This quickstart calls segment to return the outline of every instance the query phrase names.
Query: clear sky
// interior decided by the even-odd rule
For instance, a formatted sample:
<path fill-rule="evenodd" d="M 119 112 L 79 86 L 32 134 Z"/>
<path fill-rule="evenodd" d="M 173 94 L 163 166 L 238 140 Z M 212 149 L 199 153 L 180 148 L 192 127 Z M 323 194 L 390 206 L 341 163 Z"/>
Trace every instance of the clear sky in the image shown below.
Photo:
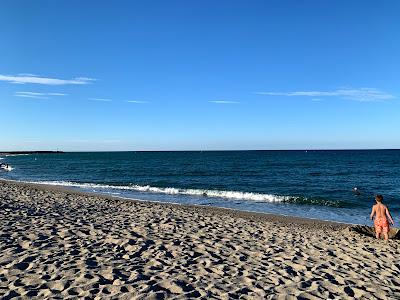
<path fill-rule="evenodd" d="M 273 149 L 400 148 L 400 1 L 214 1 L 72 1 L 32 1 L 2 0 L 0 4 L 0 150 L 148 150 Z"/>

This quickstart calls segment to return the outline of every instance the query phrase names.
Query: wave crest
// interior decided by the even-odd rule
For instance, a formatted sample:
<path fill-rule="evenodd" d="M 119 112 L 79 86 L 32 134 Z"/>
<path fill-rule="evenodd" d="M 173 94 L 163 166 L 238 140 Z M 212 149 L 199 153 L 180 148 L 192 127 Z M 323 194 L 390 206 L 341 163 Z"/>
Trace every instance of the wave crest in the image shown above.
<path fill-rule="evenodd" d="M 65 181 L 43 181 L 39 182 L 31 182 L 42 184 L 63 186 L 76 187 L 86 189 L 102 189 L 107 190 L 111 189 L 116 190 L 127 190 L 152 193 L 174 195 L 187 195 L 207 197 L 221 198 L 239 200 L 245 200 L 263 202 L 286 202 L 295 201 L 297 197 L 285 196 L 270 194 L 266 194 L 247 192 L 200 189 L 188 189 L 169 187 L 157 187 L 146 185 L 143 186 L 139 185 L 119 186 L 111 185 L 88 183 L 80 183 Z"/>
<path fill-rule="evenodd" d="M 73 187 L 84 189 L 90 189 L 96 192 L 114 194 L 121 194 L 117 191 L 133 191 L 145 193 L 163 194 L 172 195 L 181 195 L 216 198 L 259 202 L 270 203 L 290 203 L 300 205 L 312 205 L 336 207 L 344 207 L 347 205 L 341 201 L 314 198 L 310 198 L 298 196 L 288 196 L 272 194 L 254 193 L 250 192 L 232 191 L 205 189 L 189 189 L 170 187 L 156 187 L 148 185 L 136 185 L 136 184 L 120 186 L 116 185 L 89 183 L 80 183 L 68 181 L 41 181 L 39 182 L 27 182 L 29 183 Z"/>

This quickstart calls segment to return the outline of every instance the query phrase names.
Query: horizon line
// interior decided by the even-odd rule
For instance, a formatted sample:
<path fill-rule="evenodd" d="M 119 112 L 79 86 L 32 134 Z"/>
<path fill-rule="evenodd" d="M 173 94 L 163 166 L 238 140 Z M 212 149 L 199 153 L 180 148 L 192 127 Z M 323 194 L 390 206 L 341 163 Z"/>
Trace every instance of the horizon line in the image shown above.
<path fill-rule="evenodd" d="M 79 151 L 79 150 L 74 151 L 74 150 L 69 151 L 61 150 L 18 150 L 4 151 L 0 151 L 0 155 L 4 154 L 15 153 L 33 153 L 31 154 L 39 153 L 80 153 L 97 152 L 101 153 L 118 152 L 232 152 L 269 151 L 381 151 L 385 150 L 396 151 L 400 150 L 400 148 L 339 148 L 335 149 L 329 148 L 324 149 L 312 148 L 307 148 L 303 149 L 226 149 L 220 150 L 222 149 L 196 150 L 134 150 L 83 150 Z"/>

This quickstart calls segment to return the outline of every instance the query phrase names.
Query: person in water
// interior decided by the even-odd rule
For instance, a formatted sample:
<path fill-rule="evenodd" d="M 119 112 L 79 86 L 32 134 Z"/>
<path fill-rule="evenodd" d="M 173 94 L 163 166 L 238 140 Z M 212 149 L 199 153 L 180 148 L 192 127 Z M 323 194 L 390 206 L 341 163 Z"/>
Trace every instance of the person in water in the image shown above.
<path fill-rule="evenodd" d="M 378 239 L 380 238 L 380 234 L 383 233 L 385 240 L 388 240 L 389 224 L 389 220 L 392 225 L 394 225 L 394 222 L 387 207 L 383 204 L 382 203 L 383 199 L 383 195 L 376 195 L 375 200 L 376 200 L 376 204 L 372 206 L 372 211 L 370 217 L 371 220 L 374 219 L 374 223 L 376 235 L 377 240 Z"/>

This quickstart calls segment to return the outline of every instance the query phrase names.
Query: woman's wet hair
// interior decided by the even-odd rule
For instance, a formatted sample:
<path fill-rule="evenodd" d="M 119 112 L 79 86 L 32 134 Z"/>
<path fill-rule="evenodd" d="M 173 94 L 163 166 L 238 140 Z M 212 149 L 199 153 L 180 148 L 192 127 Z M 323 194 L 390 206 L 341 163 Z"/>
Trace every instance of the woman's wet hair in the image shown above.
<path fill-rule="evenodd" d="M 383 201 L 383 196 L 379 194 L 375 196 L 376 201 L 381 202 Z"/>

